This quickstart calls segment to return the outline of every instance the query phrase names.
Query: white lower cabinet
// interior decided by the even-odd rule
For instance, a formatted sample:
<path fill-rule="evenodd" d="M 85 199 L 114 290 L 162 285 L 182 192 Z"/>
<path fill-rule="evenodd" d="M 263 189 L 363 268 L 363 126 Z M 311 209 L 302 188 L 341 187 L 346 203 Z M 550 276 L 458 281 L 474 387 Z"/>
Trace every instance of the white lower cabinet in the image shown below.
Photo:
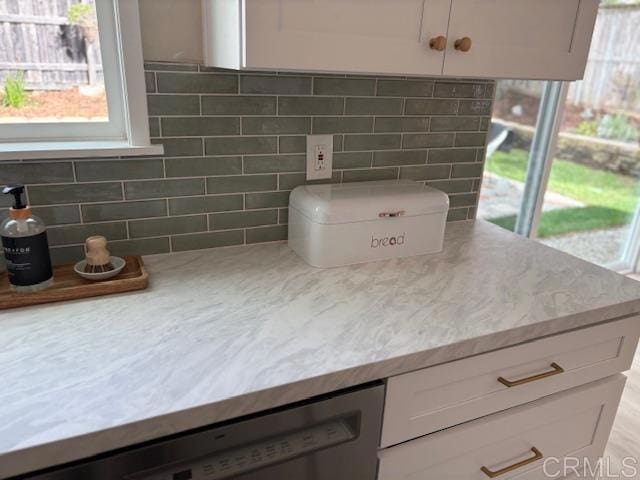
<path fill-rule="evenodd" d="M 574 457 L 581 463 L 586 458 L 593 464 L 604 450 L 626 380 L 625 375 L 617 374 L 607 378 L 545 397 L 535 401 L 418 438 L 380 451 L 379 480 L 481 480 L 491 478 L 529 480 L 567 477 L 563 468 L 565 458 Z M 573 459 L 567 463 L 574 466 Z"/>
<path fill-rule="evenodd" d="M 390 446 L 455 425 L 500 411 L 628 370 L 632 362 L 640 333 L 640 317 L 631 317 L 552 336 L 393 377 L 388 379 L 381 447 Z"/>

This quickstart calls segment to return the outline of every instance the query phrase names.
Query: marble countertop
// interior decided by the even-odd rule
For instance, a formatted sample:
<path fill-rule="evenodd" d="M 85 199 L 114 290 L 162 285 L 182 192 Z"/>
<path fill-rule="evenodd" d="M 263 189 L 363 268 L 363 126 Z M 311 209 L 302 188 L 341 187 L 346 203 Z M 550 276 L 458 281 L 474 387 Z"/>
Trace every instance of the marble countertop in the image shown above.
<path fill-rule="evenodd" d="M 322 270 L 309 267 L 282 243 L 146 257 L 152 287 L 143 292 L 0 312 L 0 478 L 54 465 L 347 387 L 640 311 L 640 283 L 510 233 L 487 223 L 480 221 L 448 224 L 443 253 Z"/>

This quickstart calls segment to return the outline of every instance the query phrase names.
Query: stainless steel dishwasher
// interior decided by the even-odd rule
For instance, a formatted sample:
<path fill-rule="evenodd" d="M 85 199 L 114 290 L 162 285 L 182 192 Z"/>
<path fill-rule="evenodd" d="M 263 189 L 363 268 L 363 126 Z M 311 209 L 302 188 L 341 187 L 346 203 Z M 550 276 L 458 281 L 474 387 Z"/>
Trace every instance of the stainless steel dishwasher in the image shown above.
<path fill-rule="evenodd" d="M 377 451 L 380 433 L 384 393 L 383 384 L 376 384 L 321 397 L 226 423 L 202 428 L 195 431 L 118 451 L 53 469 L 19 477 L 40 480 L 256 480 L 375 480 L 377 472 Z"/>

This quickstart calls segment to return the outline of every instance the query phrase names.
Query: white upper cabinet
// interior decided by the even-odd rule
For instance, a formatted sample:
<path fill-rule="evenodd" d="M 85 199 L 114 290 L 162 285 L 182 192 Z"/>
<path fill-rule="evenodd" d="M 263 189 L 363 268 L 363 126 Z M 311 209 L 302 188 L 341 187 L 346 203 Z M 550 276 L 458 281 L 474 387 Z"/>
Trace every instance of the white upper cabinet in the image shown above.
<path fill-rule="evenodd" d="M 449 43 L 444 64 L 443 74 L 447 76 L 472 76 L 502 78 L 550 79 L 572 80 L 582 77 L 588 53 L 598 5 L 598 0 L 452 0 L 448 33 Z M 466 39 L 468 50 L 463 49 L 462 40 Z M 458 50 L 454 47 L 458 40 Z"/>
<path fill-rule="evenodd" d="M 441 74 L 444 52 L 429 49 L 428 35 L 444 35 L 449 14 L 449 0 L 392 0 L 246 0 L 245 68 L 264 69 L 377 73 Z"/>
<path fill-rule="evenodd" d="M 279 70 L 348 73 L 515 78 L 575 79 L 582 77 L 599 0 L 203 0 L 205 63 L 209 66 L 245 70 Z"/>

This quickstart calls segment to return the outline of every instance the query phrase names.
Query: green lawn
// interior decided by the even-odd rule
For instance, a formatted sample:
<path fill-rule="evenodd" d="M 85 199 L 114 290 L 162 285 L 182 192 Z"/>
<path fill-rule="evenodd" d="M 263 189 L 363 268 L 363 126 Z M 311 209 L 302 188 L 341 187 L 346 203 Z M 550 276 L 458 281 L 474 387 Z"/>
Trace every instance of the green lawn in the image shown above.
<path fill-rule="evenodd" d="M 540 221 L 538 236 L 543 238 L 573 232 L 609 228 L 623 225 L 629 221 L 635 210 L 640 191 L 638 181 L 632 177 L 596 169 L 564 160 L 554 159 L 548 186 L 549 190 L 577 200 L 585 204 L 585 208 L 567 208 L 544 212 Z M 487 161 L 485 170 L 500 176 L 519 181 L 524 181 L 528 154 L 525 150 L 515 149 L 508 153 L 496 151 Z M 514 215 L 489 220 L 513 231 L 516 219 Z"/>

